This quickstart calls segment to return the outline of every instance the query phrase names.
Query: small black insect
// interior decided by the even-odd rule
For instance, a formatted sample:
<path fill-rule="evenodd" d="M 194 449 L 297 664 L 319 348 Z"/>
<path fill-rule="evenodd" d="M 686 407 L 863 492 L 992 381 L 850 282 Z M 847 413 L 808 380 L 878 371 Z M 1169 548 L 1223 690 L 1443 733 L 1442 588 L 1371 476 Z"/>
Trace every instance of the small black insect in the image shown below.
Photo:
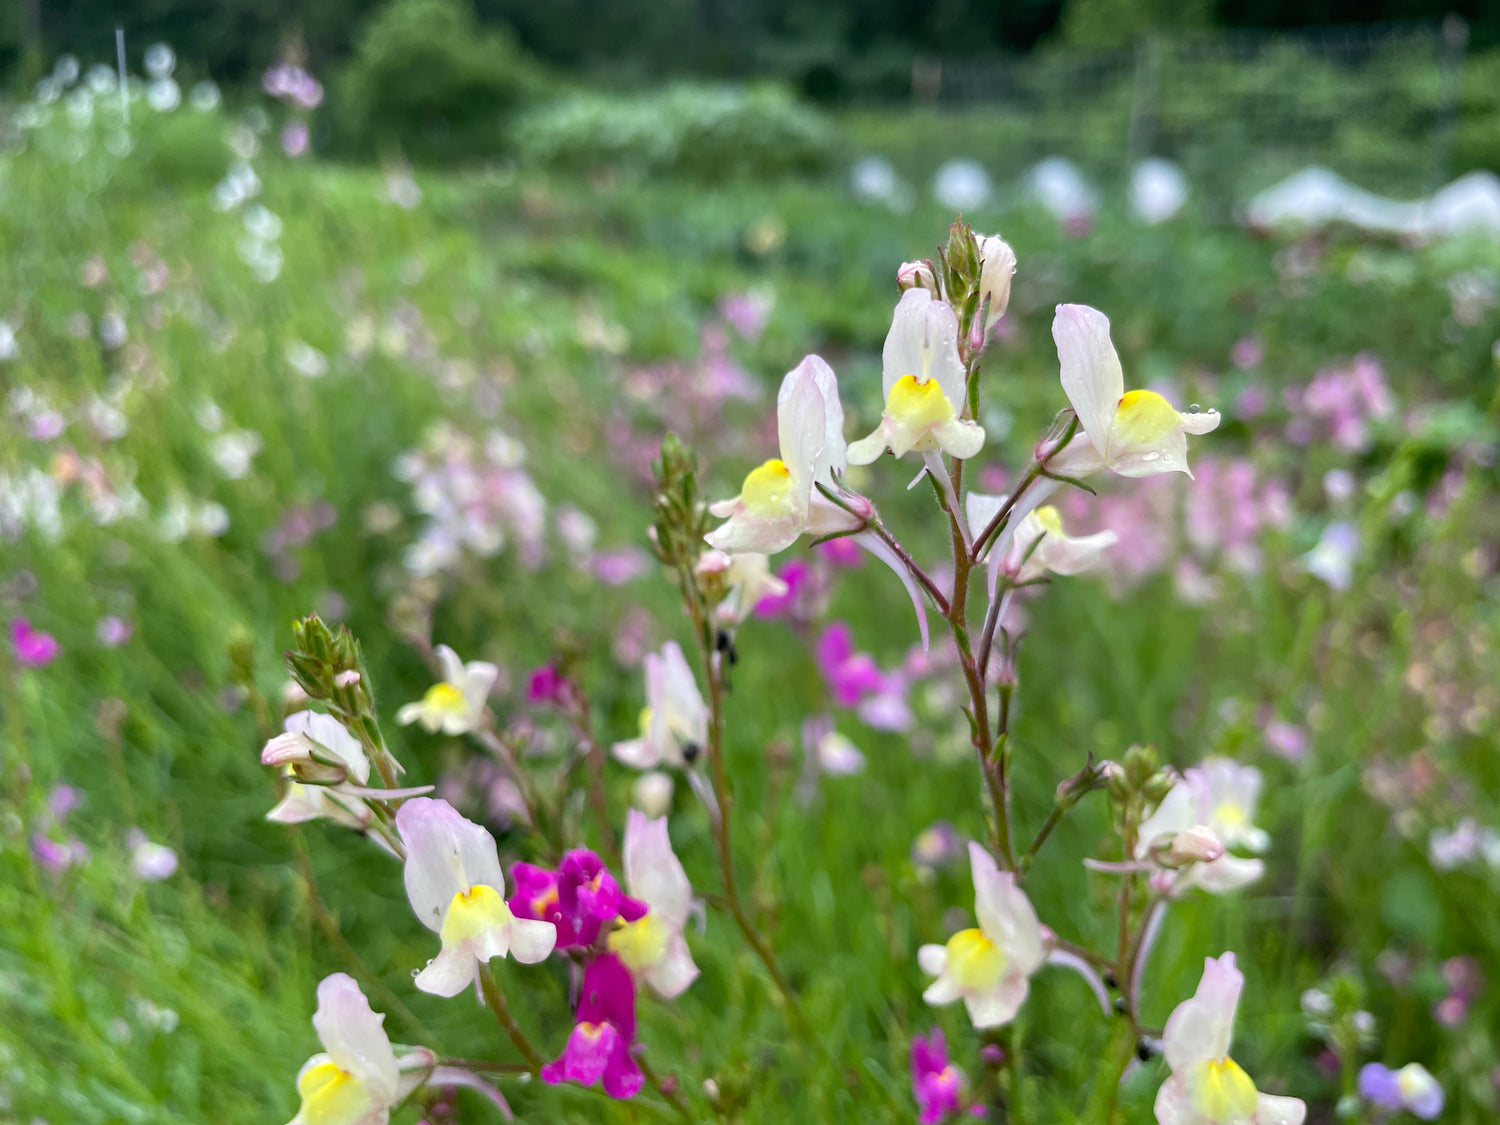
<path fill-rule="evenodd" d="M 682 750 L 682 755 L 686 763 L 691 764 L 697 759 L 701 752 L 701 747 L 698 743 L 690 741 L 683 745 Z"/>

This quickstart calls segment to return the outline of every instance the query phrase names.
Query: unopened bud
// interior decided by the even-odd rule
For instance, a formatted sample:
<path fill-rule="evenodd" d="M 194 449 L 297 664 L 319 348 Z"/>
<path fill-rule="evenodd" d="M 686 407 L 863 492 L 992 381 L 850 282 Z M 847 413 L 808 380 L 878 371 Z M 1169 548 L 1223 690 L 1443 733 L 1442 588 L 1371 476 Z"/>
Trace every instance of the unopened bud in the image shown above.
<path fill-rule="evenodd" d="M 632 788 L 632 804 L 648 817 L 655 818 L 665 815 L 670 809 L 673 795 L 674 783 L 671 775 L 661 771 L 651 771 L 641 775 Z"/>
<path fill-rule="evenodd" d="M 1198 863 L 1214 862 L 1225 854 L 1225 847 L 1222 841 L 1212 829 L 1204 825 L 1195 825 L 1183 831 L 1170 835 L 1159 837 L 1151 843 L 1151 853 L 1156 862 L 1166 868 L 1175 869 Z"/>
<path fill-rule="evenodd" d="M 1163 770 L 1157 770 L 1140 788 L 1142 795 L 1151 806 L 1159 804 L 1176 784 L 1177 778 L 1173 773 Z"/>
<path fill-rule="evenodd" d="M 936 294 L 937 288 L 934 271 L 931 261 L 923 259 L 905 262 L 899 267 L 897 277 L 899 289 L 903 291 L 914 288 L 924 288 Z"/>
<path fill-rule="evenodd" d="M 1005 313 L 1009 303 L 1012 279 L 1016 269 L 1016 256 L 1012 248 L 999 236 L 979 236 L 980 272 L 979 290 L 981 306 L 986 308 L 981 339 Z"/>

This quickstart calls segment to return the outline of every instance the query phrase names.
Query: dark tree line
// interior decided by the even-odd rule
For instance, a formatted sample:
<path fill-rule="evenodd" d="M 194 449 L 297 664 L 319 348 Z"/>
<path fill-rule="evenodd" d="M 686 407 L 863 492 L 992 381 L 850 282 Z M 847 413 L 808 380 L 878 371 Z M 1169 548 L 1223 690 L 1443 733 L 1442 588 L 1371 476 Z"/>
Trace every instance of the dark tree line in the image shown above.
<path fill-rule="evenodd" d="M 1500 0 L 963 0 L 547 0 L 473 0 L 481 22 L 509 24 L 528 51 L 557 68 L 587 70 L 626 80 L 689 72 L 721 76 L 774 75 L 790 79 L 815 96 L 868 95 L 905 89 L 913 56 L 922 53 L 961 55 L 1027 50 L 1054 39 L 1095 42 L 1134 35 L 1145 25 L 1178 26 L 1184 21 L 1229 26 L 1278 27 L 1437 19 L 1454 10 L 1469 20 L 1475 47 L 1500 42 Z M 0 12 L 0 72 L 25 79 L 24 59 L 47 60 L 67 50 L 89 61 L 112 59 L 114 27 L 123 26 L 137 53 L 153 41 L 169 42 L 192 73 L 206 73 L 230 84 L 252 79 L 290 39 L 304 43 L 311 66 L 326 73 L 341 65 L 378 0 L 5 0 Z"/>

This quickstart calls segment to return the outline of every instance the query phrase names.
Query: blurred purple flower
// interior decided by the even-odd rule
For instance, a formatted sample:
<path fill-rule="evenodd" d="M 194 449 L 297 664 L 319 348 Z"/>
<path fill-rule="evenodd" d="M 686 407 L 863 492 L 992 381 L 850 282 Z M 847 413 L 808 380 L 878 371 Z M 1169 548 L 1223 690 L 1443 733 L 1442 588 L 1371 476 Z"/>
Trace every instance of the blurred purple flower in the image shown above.
<path fill-rule="evenodd" d="M 15 620 L 11 626 L 11 637 L 14 654 L 18 662 L 24 667 L 38 668 L 48 665 L 61 654 L 61 645 L 50 635 L 33 628 L 28 619 L 23 617 Z"/>
<path fill-rule="evenodd" d="M 98 642 L 108 648 L 116 648 L 128 643 L 133 633 L 133 624 L 115 615 L 107 615 L 96 622 L 95 635 Z"/>

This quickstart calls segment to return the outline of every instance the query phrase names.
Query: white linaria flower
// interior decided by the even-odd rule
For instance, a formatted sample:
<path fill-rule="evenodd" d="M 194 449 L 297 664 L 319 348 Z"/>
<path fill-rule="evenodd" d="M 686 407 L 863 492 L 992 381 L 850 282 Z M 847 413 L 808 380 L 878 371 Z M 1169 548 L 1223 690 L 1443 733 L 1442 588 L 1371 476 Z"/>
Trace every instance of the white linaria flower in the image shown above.
<path fill-rule="evenodd" d="M 692 909 L 692 888 L 681 864 L 671 848 L 666 817 L 652 819 L 633 808 L 628 811 L 622 850 L 626 887 L 630 895 L 645 902 L 650 910 L 637 921 L 622 924 L 608 935 L 607 945 L 639 979 L 644 979 L 659 995 L 670 1000 L 681 994 L 699 974 L 682 932 Z"/>
<path fill-rule="evenodd" d="M 848 447 L 848 462 L 858 465 L 873 463 L 887 447 L 898 457 L 913 451 L 927 453 L 940 450 L 962 460 L 975 456 L 985 441 L 984 431 L 975 421 L 961 417 L 966 405 L 967 375 L 958 351 L 958 322 L 952 309 L 925 289 L 915 288 L 905 292 L 898 303 L 883 351 L 883 388 L 885 407 L 881 423 L 873 433 Z"/>
<path fill-rule="evenodd" d="M 1210 757 L 1195 768 L 1189 768 L 1140 828 L 1136 859 L 1143 861 L 1170 847 L 1175 836 L 1206 827 L 1226 848 L 1218 858 L 1184 867 L 1172 882 L 1170 894 L 1174 896 L 1194 887 L 1216 894 L 1234 890 L 1258 879 L 1265 869 L 1262 860 L 1238 856 L 1227 850 L 1237 848 L 1253 852 L 1264 851 L 1270 842 L 1267 833 L 1252 823 L 1262 779 L 1258 769 L 1221 757 Z"/>
<path fill-rule="evenodd" d="M 1179 413 L 1162 395 L 1146 390 L 1125 391 L 1122 366 L 1110 338 L 1109 319 L 1102 313 L 1085 305 L 1058 305 L 1052 329 L 1059 356 L 1062 385 L 1084 431 L 1053 457 L 1048 467 L 1055 474 L 1079 477 L 1107 468 L 1125 477 L 1142 477 L 1168 472 L 1189 473 L 1186 434 L 1203 435 L 1217 428 L 1221 417 L 1217 411 Z"/>
<path fill-rule="evenodd" d="M 391 1108 L 400 1101 L 402 1084 L 399 1064 L 383 1026 L 384 1016 L 375 1014 L 355 981 L 346 974 L 336 973 L 324 979 L 317 988 L 318 1006 L 312 1022 L 325 1051 L 309 1058 L 298 1074 L 297 1085 L 302 1103 L 290 1125 L 385 1125 Z"/>
<path fill-rule="evenodd" d="M 498 669 L 494 664 L 478 661 L 463 663 L 447 645 L 439 645 L 436 650 L 442 669 L 443 679 L 429 688 L 421 700 L 404 705 L 397 713 L 397 722 L 403 726 L 418 721 L 426 731 L 457 735 L 476 730 L 481 724 L 488 697 L 498 677 Z"/>
<path fill-rule="evenodd" d="M 828 501 L 816 489 L 816 484 L 835 489 L 834 473 L 842 473 L 846 463 L 846 446 L 842 435 L 843 413 L 834 372 L 819 356 L 809 355 L 785 376 L 778 395 L 777 411 L 780 457 L 768 460 L 747 475 L 738 496 L 711 504 L 710 513 L 727 521 L 704 537 L 711 547 L 730 553 L 774 554 L 791 545 L 803 532 L 819 535 L 859 528 L 862 520 Z M 859 497 L 849 502 L 867 505 Z"/>
<path fill-rule="evenodd" d="M 1017 260 L 1013 249 L 998 235 L 978 237 L 981 269 L 979 286 L 981 302 L 986 309 L 982 332 L 986 335 L 1004 315 L 1008 306 L 1013 275 L 1016 271 Z"/>
<path fill-rule="evenodd" d="M 1015 584 L 1030 582 L 1049 572 L 1066 576 L 1082 573 L 1097 564 L 1103 552 L 1118 540 L 1114 531 L 1104 531 L 1086 536 L 1069 536 L 1062 525 L 1060 512 L 1049 504 L 1026 511 L 1024 497 L 1022 504 L 1008 516 L 1008 526 L 998 537 L 989 552 L 989 587 L 992 594 L 1002 571 Z M 964 500 L 970 525 L 977 536 L 1003 507 L 1008 497 L 969 492 Z"/>
<path fill-rule="evenodd" d="M 436 1056 L 426 1048 L 415 1048 L 398 1058 L 383 1027 L 384 1015 L 374 1013 L 356 982 L 345 973 L 335 973 L 325 978 L 317 987 L 318 1007 L 312 1021 L 324 1051 L 309 1058 L 298 1073 L 297 1084 L 302 1104 L 290 1125 L 387 1125 L 391 1110 L 421 1085 L 440 1087 L 460 1085 L 479 1089 L 510 1119 L 510 1109 L 495 1087 L 462 1068 L 438 1066 Z"/>
<path fill-rule="evenodd" d="M 975 894 L 975 911 L 979 926 L 956 932 L 945 945 L 928 944 L 918 949 L 918 961 L 923 971 L 938 978 L 923 994 L 928 1004 L 943 1005 L 962 998 L 975 1028 L 999 1027 L 1012 1019 L 1027 996 L 1030 977 L 1044 961 L 1041 927 L 1029 900 L 1016 884 L 1014 872 L 1000 872 L 994 860 L 980 844 L 971 841 L 969 848 Z"/>
<path fill-rule="evenodd" d="M 676 642 L 667 642 L 659 653 L 648 653 L 645 658 L 646 696 L 647 704 L 640 714 L 640 737 L 615 743 L 611 751 L 619 761 L 634 768 L 649 769 L 662 765 L 683 767 L 692 764 L 707 742 L 709 712 L 681 648 Z"/>
<path fill-rule="evenodd" d="M 553 951 L 557 933 L 553 923 L 515 917 L 506 903 L 504 878 L 493 837 L 481 826 L 464 818 L 445 801 L 420 797 L 403 803 L 396 816 L 396 828 L 406 848 L 404 881 L 410 903 L 420 922 L 440 935 L 441 951 L 414 979 L 419 989 L 439 996 L 455 996 L 476 980 L 481 963 L 510 954 L 527 965 L 542 961 Z"/>
<path fill-rule="evenodd" d="M 771 572 L 768 555 L 755 553 L 741 553 L 731 556 L 727 570 L 728 592 L 716 611 L 724 624 L 739 624 L 749 616 L 761 600 L 768 597 L 779 597 L 787 594 L 787 584 Z"/>
<path fill-rule="evenodd" d="M 1259 1093 L 1248 1074 L 1229 1056 L 1236 1008 L 1245 981 L 1231 952 L 1207 961 L 1196 994 L 1176 1007 L 1164 1026 L 1164 1053 L 1172 1074 L 1160 1089 L 1154 1106 L 1158 1125 L 1302 1125 L 1307 1109 L 1300 1099 Z"/>
<path fill-rule="evenodd" d="M 289 782 L 283 799 L 266 815 L 268 820 L 280 823 L 299 823 L 322 818 L 359 830 L 370 820 L 371 812 L 357 791 L 369 781 L 370 765 L 360 742 L 330 715 L 304 709 L 286 718 L 284 732 L 267 741 L 260 758 L 263 764 L 281 768 Z M 319 784 L 303 784 L 301 778 Z"/>

